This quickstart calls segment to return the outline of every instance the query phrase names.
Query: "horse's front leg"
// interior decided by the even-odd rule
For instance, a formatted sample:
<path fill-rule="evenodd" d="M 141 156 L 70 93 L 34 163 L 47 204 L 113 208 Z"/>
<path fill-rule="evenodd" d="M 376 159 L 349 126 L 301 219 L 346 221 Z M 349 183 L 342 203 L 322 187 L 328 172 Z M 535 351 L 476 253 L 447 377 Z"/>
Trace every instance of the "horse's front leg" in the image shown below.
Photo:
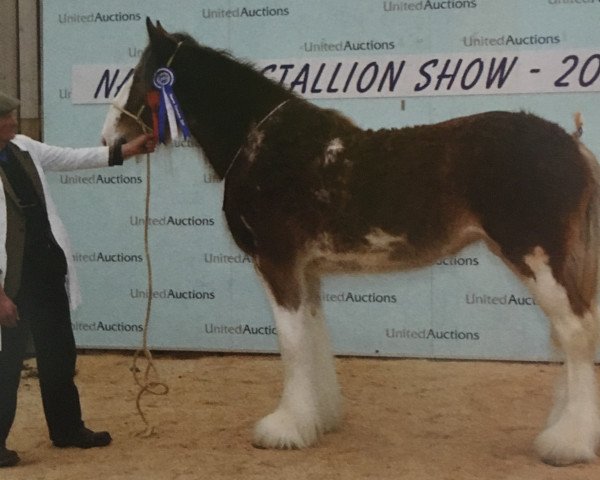
<path fill-rule="evenodd" d="M 304 448 L 316 443 L 320 435 L 337 427 L 340 419 L 340 396 L 330 346 L 320 302 L 318 278 L 288 268 L 269 265 L 263 261 L 258 268 L 264 283 L 273 309 L 281 355 L 284 365 L 284 381 L 282 397 L 276 410 L 256 423 L 253 445 L 265 448 Z"/>

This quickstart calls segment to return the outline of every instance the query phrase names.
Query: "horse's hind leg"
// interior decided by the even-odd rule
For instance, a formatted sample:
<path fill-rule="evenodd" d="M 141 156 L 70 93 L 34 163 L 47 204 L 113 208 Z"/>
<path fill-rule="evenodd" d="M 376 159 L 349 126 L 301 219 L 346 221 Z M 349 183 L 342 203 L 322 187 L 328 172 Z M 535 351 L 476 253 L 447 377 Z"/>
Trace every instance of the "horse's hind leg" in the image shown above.
<path fill-rule="evenodd" d="M 279 344 L 284 367 L 284 383 L 282 397 L 276 410 L 256 423 L 253 445 L 266 448 L 302 448 L 315 444 L 320 435 L 337 427 L 340 419 L 340 395 L 332 356 L 320 301 L 319 279 L 292 268 L 271 265 L 263 259 L 258 269 L 263 279 L 274 313 Z"/>
<path fill-rule="evenodd" d="M 548 419 L 546 428 L 537 438 L 536 447 L 544 461 L 551 464 L 562 465 L 593 460 L 600 436 L 600 420 L 594 364 L 598 333 L 598 318 L 594 298 L 581 298 L 581 291 L 576 291 L 578 282 L 564 281 L 569 278 L 577 278 L 577 273 L 568 270 L 578 268 L 577 262 L 566 261 L 561 272 L 555 272 L 545 251 L 540 247 L 536 247 L 530 254 L 525 256 L 524 261 L 534 275 L 525 280 L 540 306 L 551 321 L 553 337 L 564 354 L 564 372 L 560 377 L 553 409 Z M 591 281 L 595 286 L 595 278 Z"/>

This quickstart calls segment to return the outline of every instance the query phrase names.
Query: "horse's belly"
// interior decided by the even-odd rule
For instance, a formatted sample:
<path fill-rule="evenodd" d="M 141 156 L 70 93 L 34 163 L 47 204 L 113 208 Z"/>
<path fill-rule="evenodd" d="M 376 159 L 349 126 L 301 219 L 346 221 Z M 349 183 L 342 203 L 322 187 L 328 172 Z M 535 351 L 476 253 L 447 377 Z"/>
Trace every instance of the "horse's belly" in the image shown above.
<path fill-rule="evenodd" d="M 427 250 L 416 247 L 408 241 L 406 235 L 391 235 L 379 230 L 365 236 L 359 247 L 348 249 L 340 249 L 330 235 L 324 235 L 308 253 L 308 259 L 318 270 L 325 272 L 381 272 L 421 267 L 430 264 L 433 260 Z"/>
<path fill-rule="evenodd" d="M 350 273 L 361 272 L 381 272 L 421 268 L 432 264 L 439 259 L 457 252 L 467 245 L 481 239 L 486 238 L 485 233 L 477 226 L 472 225 L 456 229 L 445 239 L 438 242 L 416 244 L 411 242 L 406 234 L 393 235 L 376 228 L 365 236 L 359 246 L 351 249 L 340 249 L 333 235 L 327 234 L 321 236 L 307 251 L 306 260 L 312 265 L 322 272 L 346 272 Z"/>

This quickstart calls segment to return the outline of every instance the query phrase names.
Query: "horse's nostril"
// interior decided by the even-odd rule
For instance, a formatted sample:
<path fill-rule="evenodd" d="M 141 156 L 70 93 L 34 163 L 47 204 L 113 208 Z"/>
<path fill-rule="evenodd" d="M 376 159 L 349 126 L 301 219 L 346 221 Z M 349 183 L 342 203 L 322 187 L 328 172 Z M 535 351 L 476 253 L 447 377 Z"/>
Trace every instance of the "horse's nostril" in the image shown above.
<path fill-rule="evenodd" d="M 101 143 L 103 146 L 107 146 L 107 143 L 105 138 L 103 136 L 101 139 Z"/>

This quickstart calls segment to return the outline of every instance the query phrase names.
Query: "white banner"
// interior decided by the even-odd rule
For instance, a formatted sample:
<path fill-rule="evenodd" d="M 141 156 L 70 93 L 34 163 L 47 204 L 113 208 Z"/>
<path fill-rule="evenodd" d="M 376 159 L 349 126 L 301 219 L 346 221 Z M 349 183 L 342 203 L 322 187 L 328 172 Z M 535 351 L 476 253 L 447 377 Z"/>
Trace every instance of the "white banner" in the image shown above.
<path fill-rule="evenodd" d="M 256 67 L 275 81 L 285 85 L 293 91 L 311 99 L 328 98 L 359 98 L 512 94 L 539 93 L 600 92 L 600 49 L 587 50 L 505 53 L 486 53 L 389 56 L 342 58 L 313 58 L 258 61 Z M 100 65 L 74 65 L 72 77 L 72 101 L 77 104 L 110 102 L 133 72 L 131 65 L 104 66 Z"/>

